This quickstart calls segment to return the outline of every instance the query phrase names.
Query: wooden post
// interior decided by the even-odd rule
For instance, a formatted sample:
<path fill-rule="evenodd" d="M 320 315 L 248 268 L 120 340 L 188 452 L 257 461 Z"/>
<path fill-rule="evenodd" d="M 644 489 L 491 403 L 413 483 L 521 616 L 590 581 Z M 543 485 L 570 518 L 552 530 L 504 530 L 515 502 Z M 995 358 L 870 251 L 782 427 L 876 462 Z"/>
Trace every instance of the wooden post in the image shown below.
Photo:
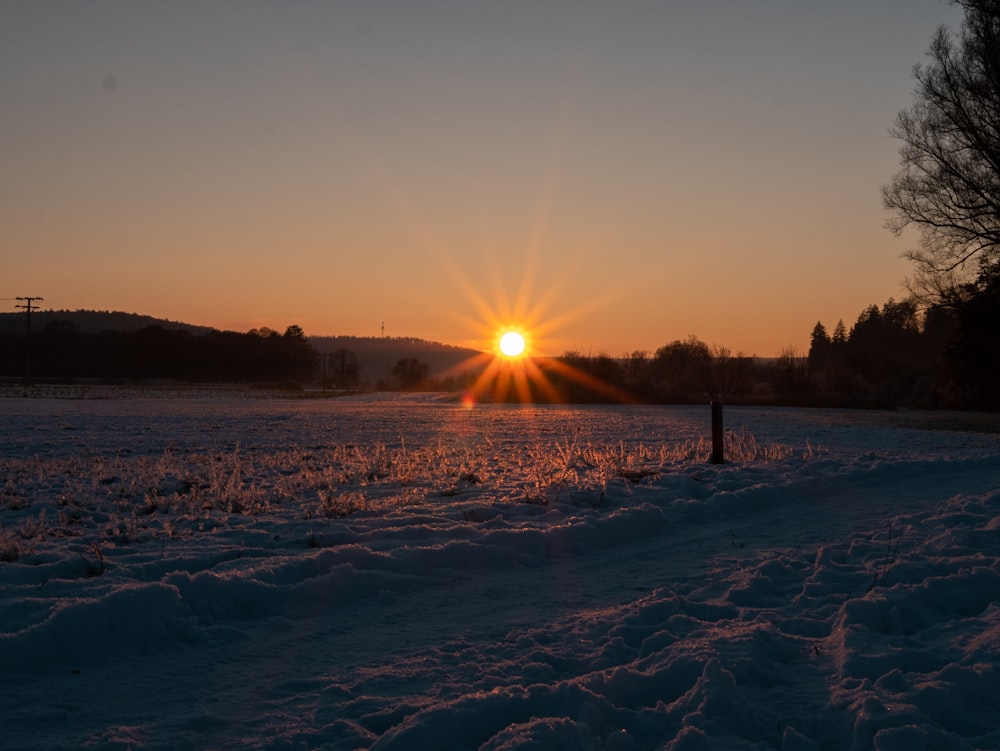
<path fill-rule="evenodd" d="M 712 442 L 712 453 L 711 464 L 724 464 L 723 413 L 722 405 L 721 401 L 713 400 L 711 404 Z"/>

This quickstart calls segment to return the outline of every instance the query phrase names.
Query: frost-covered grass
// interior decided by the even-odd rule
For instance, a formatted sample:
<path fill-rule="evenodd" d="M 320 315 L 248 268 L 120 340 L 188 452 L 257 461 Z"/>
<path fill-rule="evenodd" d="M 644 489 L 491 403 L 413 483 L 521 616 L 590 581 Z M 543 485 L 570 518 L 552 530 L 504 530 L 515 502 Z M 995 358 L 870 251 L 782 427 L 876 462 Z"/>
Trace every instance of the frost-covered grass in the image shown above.
<path fill-rule="evenodd" d="M 711 443 L 702 438 L 669 444 L 581 443 L 573 439 L 498 444 L 485 435 L 473 445 L 429 445 L 343 444 L 307 450 L 243 451 L 239 445 L 228 451 L 192 453 L 169 449 L 154 455 L 136 455 L 126 449 L 111 454 L 73 455 L 45 459 L 0 457 L 0 514 L 0 562 L 63 546 L 94 548 L 105 543 L 126 544 L 193 535 L 245 520 L 291 517 L 330 519 L 365 512 L 385 514 L 415 504 L 454 505 L 471 496 L 497 504 L 527 503 L 541 505 L 566 499 L 578 504 L 605 504 L 610 484 L 628 492 L 633 485 L 653 482 L 661 475 L 709 458 Z M 782 460 L 794 454 L 792 447 L 776 443 L 762 445 L 745 429 L 725 432 L 726 455 L 736 462 L 749 463 Z"/>

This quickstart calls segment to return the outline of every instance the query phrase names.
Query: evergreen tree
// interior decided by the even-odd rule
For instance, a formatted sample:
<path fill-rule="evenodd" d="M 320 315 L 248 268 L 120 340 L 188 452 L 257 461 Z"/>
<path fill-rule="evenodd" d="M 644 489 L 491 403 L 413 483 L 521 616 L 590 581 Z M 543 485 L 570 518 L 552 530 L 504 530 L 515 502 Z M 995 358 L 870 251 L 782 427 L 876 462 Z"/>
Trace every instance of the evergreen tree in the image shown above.
<path fill-rule="evenodd" d="M 846 344 L 848 337 L 847 329 L 842 319 L 839 319 L 835 327 L 831 340 L 831 344 L 835 346 L 840 346 Z"/>
<path fill-rule="evenodd" d="M 810 368 L 819 369 L 825 366 L 829 361 L 831 353 L 831 347 L 832 343 L 825 327 L 821 322 L 817 322 L 813 329 L 810 338 L 810 347 L 808 355 L 808 361 Z"/>

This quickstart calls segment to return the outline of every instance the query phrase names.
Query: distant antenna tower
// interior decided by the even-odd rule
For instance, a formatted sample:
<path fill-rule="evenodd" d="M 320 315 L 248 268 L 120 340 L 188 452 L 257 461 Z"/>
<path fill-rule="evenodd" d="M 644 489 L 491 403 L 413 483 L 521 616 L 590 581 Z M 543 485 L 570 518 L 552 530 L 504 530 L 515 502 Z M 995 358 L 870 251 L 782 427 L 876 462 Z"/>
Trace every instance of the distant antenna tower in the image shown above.
<path fill-rule="evenodd" d="M 383 320 L 381 323 L 381 337 L 385 339 L 385 325 Z"/>

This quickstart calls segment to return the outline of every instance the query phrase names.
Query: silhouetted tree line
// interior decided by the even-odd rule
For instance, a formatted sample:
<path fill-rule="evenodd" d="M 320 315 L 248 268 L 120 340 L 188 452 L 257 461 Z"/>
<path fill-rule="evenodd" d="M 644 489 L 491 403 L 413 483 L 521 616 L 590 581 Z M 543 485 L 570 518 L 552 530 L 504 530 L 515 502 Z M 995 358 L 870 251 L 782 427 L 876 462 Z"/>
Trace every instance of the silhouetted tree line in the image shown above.
<path fill-rule="evenodd" d="M 557 358 L 535 360 L 536 382 L 527 383 L 528 397 L 536 402 L 601 403 L 703 404 L 716 398 L 729 403 L 865 407 L 1000 408 L 1000 274 L 960 288 L 945 303 L 933 306 L 922 315 L 913 299 L 867 306 L 849 329 L 839 320 L 831 332 L 819 321 L 812 330 L 808 355 L 802 356 L 790 349 L 773 359 L 752 358 L 709 345 L 693 336 L 664 345 L 654 352 L 637 351 L 623 357 L 568 352 Z M 31 375 L 40 379 L 172 379 L 195 382 L 292 382 L 344 389 L 360 387 L 360 365 L 354 353 L 344 347 L 320 357 L 299 326 L 290 326 L 282 333 L 262 327 L 245 333 L 175 330 L 153 325 L 135 331 L 80 332 L 71 321 L 52 320 L 30 338 Z M 400 358 L 377 387 L 385 389 L 463 391 L 475 380 L 476 372 L 432 378 L 429 366 L 415 357 Z M 0 332 L 0 375 L 23 376 L 26 336 Z M 490 397 L 519 401 L 527 395 L 510 380 Z"/>
<path fill-rule="evenodd" d="M 852 406 L 895 406 L 902 402 L 927 403 L 931 398 L 934 376 L 941 353 L 941 326 L 949 325 L 947 321 L 935 315 L 929 318 L 930 327 L 925 331 L 920 325 L 915 304 L 910 301 L 897 302 L 890 298 L 881 309 L 876 305 L 870 305 L 862 311 L 849 332 L 840 320 L 830 335 L 820 321 L 811 332 L 806 388 L 819 403 Z"/>
<path fill-rule="evenodd" d="M 769 384 L 766 370 L 759 360 L 741 355 L 734 355 L 727 349 L 711 346 L 691 335 L 685 341 L 678 340 L 657 349 L 654 353 L 635 351 L 623 357 L 616 357 L 603 353 L 593 356 L 571 351 L 555 358 L 536 360 L 538 382 L 527 381 L 526 386 L 532 400 L 540 402 L 599 403 L 703 404 L 715 399 L 750 402 L 773 400 L 774 396 Z M 512 378 L 510 382 L 499 389 L 486 389 L 492 397 L 508 401 L 520 401 L 524 396 Z"/>
<path fill-rule="evenodd" d="M 23 376 L 26 354 L 30 359 L 30 373 L 36 378 L 75 379 L 173 379 L 204 382 L 247 382 L 312 379 L 320 358 L 298 325 L 289 326 L 283 334 L 265 327 L 244 333 L 215 331 L 196 333 L 184 330 L 171 330 L 155 325 L 132 331 L 105 330 L 99 333 L 80 332 L 72 322 L 53 319 L 42 330 L 33 332 L 29 341 L 24 334 L 0 334 L 0 373 L 7 376 Z"/>
<path fill-rule="evenodd" d="M 638 351 L 617 359 L 604 353 L 593 357 L 570 351 L 548 363 L 540 362 L 540 369 L 551 390 L 532 388 L 532 397 L 539 401 L 559 400 L 572 403 L 631 402 L 660 404 L 704 403 L 716 399 L 731 403 L 874 408 L 914 407 L 1000 409 L 1000 274 L 991 280 L 966 286 L 945 305 L 935 305 L 921 315 L 915 300 L 896 301 L 890 298 L 883 306 L 871 305 L 862 310 L 850 330 L 839 320 L 831 332 L 820 321 L 813 327 L 808 354 L 803 357 L 790 348 L 776 358 L 752 358 L 710 346 L 693 336 L 664 346 L 652 353 Z M 502 397 L 515 400 L 520 396 L 509 388 Z"/>
<path fill-rule="evenodd" d="M 815 399 L 811 392 L 807 359 L 790 349 L 777 358 L 767 359 L 747 356 L 722 347 L 711 347 L 693 335 L 684 340 L 677 340 L 661 347 L 652 353 L 637 351 L 621 358 L 613 358 L 605 354 L 590 358 L 571 351 L 558 359 L 558 363 L 567 367 L 546 368 L 547 376 L 568 402 L 588 402 L 629 401 L 653 404 L 705 404 L 713 400 L 746 404 L 810 404 Z"/>
<path fill-rule="evenodd" d="M 963 408 L 1000 409 L 1000 280 L 994 279 L 981 284 L 966 286 L 946 304 L 935 305 L 920 316 L 915 302 L 889 300 L 880 308 L 875 305 L 864 308 L 849 333 L 840 321 L 830 335 L 822 323 L 817 323 L 812 332 L 808 358 L 809 387 L 820 403 L 865 406 L 909 406 L 931 408 Z"/>

